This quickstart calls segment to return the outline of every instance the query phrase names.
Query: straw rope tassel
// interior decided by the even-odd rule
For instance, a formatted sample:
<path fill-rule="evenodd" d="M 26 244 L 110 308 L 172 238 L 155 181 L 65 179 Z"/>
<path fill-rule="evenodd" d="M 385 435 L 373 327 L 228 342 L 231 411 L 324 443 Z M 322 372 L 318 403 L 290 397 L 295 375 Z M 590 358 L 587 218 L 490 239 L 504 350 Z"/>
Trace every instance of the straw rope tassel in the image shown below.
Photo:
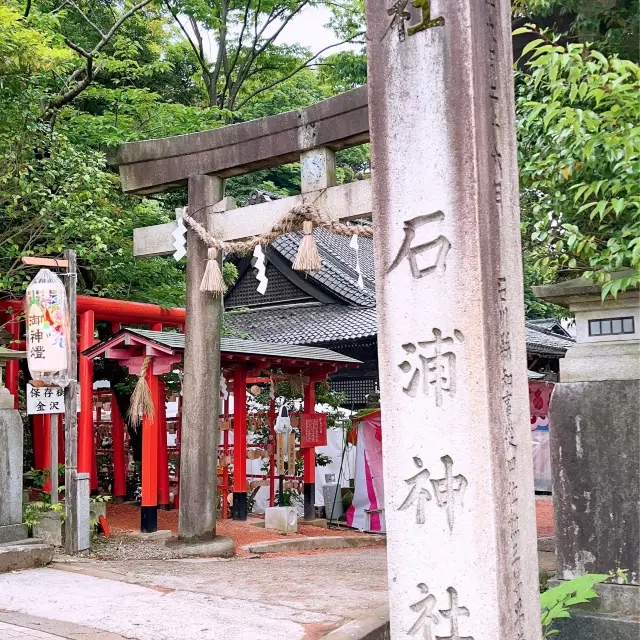
<path fill-rule="evenodd" d="M 131 396 L 128 418 L 133 427 L 137 427 L 145 416 L 151 420 L 154 418 L 154 408 L 151 393 L 146 378 L 147 372 L 152 360 L 152 356 L 146 356 L 143 362 L 137 383 Z"/>
<path fill-rule="evenodd" d="M 307 220 L 303 222 L 303 238 L 300 244 L 298 252 L 292 267 L 295 271 L 303 271 L 308 273 L 312 273 L 320 271 L 322 266 L 315 239 L 312 234 L 313 230 L 313 222 Z"/>
<path fill-rule="evenodd" d="M 205 271 L 199 289 L 202 292 L 211 292 L 215 297 L 224 294 L 225 289 L 225 285 L 218 261 L 219 250 L 215 248 L 208 248 L 208 258 Z"/>

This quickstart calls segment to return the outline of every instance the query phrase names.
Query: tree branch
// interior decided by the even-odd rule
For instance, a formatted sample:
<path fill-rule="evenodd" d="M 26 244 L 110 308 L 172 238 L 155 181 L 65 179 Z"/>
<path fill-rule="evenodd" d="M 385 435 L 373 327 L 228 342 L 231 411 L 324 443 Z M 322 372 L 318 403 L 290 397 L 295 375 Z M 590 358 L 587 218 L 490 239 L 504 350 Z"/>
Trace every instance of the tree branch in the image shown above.
<path fill-rule="evenodd" d="M 341 45 L 351 41 L 358 37 L 362 36 L 364 32 L 360 32 L 338 43 L 335 43 L 324 48 L 319 51 L 296 68 L 290 73 L 271 83 L 255 91 L 246 98 L 238 105 L 236 109 L 239 110 L 251 100 L 261 93 L 270 89 L 287 80 L 303 69 L 309 66 L 311 62 L 320 56 L 321 54 L 330 49 Z"/>
<path fill-rule="evenodd" d="M 175 20 L 179 26 L 183 34 L 189 43 L 200 64 L 204 71 L 206 68 L 206 62 L 201 56 L 199 52 L 188 33 L 171 6 L 167 0 L 163 0 L 165 5 L 172 15 Z"/>
<path fill-rule="evenodd" d="M 95 29 L 100 35 L 104 39 L 105 35 L 99 27 L 94 23 L 90 19 L 82 10 L 73 0 L 65 0 L 70 4 L 76 9 L 89 25 Z"/>
<path fill-rule="evenodd" d="M 118 19 L 107 33 L 103 35 L 99 42 L 94 46 L 91 52 L 87 52 L 83 49 L 65 37 L 65 44 L 87 59 L 87 65 L 86 70 L 79 68 L 74 71 L 69 78 L 66 84 L 67 86 L 78 79 L 83 72 L 85 73 L 84 79 L 78 82 L 76 86 L 51 101 L 49 107 L 44 115 L 51 114 L 53 110 L 61 107 L 70 102 L 87 88 L 95 77 L 101 66 L 100 65 L 93 71 L 93 56 L 99 52 L 111 39 L 116 32 L 128 18 L 152 2 L 152 0 L 142 0 L 126 12 Z"/>

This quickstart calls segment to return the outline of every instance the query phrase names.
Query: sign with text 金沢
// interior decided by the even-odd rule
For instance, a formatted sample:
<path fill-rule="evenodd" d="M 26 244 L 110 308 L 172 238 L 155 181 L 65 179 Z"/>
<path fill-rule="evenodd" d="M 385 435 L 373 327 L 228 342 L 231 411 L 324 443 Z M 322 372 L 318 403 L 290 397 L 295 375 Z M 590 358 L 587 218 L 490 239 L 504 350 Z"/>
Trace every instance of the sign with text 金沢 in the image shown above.
<path fill-rule="evenodd" d="M 65 413 L 64 400 L 64 389 L 60 387 L 47 386 L 37 387 L 27 383 L 26 397 L 27 401 L 27 415 L 54 414 Z M 80 406 L 78 402 L 78 413 L 80 410 Z M 78 387 L 78 396 L 81 393 Z"/>
<path fill-rule="evenodd" d="M 303 414 L 300 416 L 301 448 L 309 448 L 327 445 L 327 419 L 326 414 L 315 413 L 313 414 Z"/>

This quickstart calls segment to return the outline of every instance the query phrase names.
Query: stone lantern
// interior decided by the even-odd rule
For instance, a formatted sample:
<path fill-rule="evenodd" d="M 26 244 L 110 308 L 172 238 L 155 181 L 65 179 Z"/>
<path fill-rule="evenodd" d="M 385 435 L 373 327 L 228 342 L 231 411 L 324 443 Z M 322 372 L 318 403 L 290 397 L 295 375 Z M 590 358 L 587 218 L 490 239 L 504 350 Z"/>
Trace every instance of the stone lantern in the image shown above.
<path fill-rule="evenodd" d="M 603 584 L 598 587 L 600 598 L 592 604 L 600 611 L 579 611 L 569 620 L 562 621 L 562 639 L 614 638 L 622 640 L 640 638 L 640 290 L 636 287 L 602 301 L 602 287 L 580 279 L 554 285 L 534 287 L 534 292 L 538 297 L 566 307 L 575 314 L 576 342 L 560 362 L 560 382 L 555 386 L 550 405 L 550 429 L 558 579 L 568 580 L 586 573 L 606 573 L 620 569 L 628 569 L 628 584 Z"/>
<path fill-rule="evenodd" d="M 14 409 L 14 398 L 4 384 L 4 369 L 8 361 L 13 360 L 26 358 L 26 352 L 13 350 L 0 346 L 0 409 Z"/>

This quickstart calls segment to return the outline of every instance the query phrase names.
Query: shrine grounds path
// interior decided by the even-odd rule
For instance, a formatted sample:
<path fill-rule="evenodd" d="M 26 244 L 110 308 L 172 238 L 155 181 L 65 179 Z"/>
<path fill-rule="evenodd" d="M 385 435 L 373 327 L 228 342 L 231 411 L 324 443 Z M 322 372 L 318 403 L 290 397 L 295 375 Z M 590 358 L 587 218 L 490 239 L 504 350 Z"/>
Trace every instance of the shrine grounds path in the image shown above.
<path fill-rule="evenodd" d="M 366 617 L 386 604 L 387 590 L 385 548 L 370 548 L 259 558 L 102 561 L 91 559 L 52 563 L 49 567 L 0 575 L 0 638 L 42 638 L 57 637 L 87 640 L 119 640 L 124 637 L 139 640 L 315 640 L 352 619 Z M 22 625 L 24 635 L 9 635 Z M 45 635 L 37 635 L 30 629 L 36 629 Z"/>
<path fill-rule="evenodd" d="M 109 544 L 117 548 L 96 548 L 99 558 L 71 559 L 61 556 L 50 567 L 0 575 L 0 640 L 123 640 L 316 640 L 351 620 L 378 615 L 387 604 L 386 549 L 382 547 L 265 555 L 256 559 L 240 549 L 240 545 L 280 536 L 254 527 L 244 527 L 241 536 L 230 522 L 221 534 L 232 535 L 240 553 L 232 559 L 148 559 L 145 553 L 139 556 L 134 545 L 124 550 L 117 532 Z M 536 501 L 538 537 L 543 538 L 554 534 L 551 496 L 539 496 Z M 136 510 L 118 509 L 110 513 L 114 530 L 123 532 L 137 525 L 139 516 Z M 540 569 L 552 573 L 555 565 L 553 552 L 539 552 Z M 163 526 L 174 528 L 171 514 L 165 512 Z M 310 526 L 308 535 L 318 535 L 318 529 Z"/>

